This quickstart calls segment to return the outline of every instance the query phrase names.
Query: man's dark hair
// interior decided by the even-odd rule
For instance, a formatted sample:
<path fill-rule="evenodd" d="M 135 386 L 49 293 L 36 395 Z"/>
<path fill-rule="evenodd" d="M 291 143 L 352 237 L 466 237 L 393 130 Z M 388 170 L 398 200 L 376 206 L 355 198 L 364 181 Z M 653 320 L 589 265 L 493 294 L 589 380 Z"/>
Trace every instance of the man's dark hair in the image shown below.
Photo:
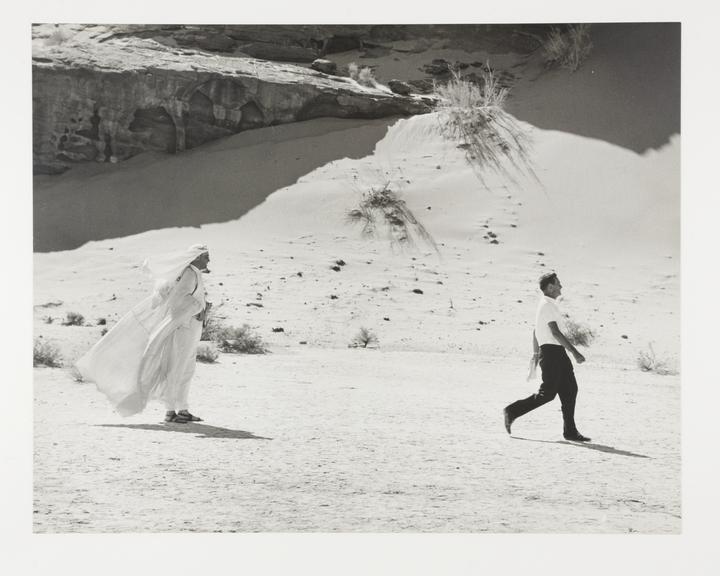
<path fill-rule="evenodd" d="M 550 272 L 542 275 L 539 279 L 539 284 L 540 290 L 544 292 L 546 287 L 550 284 L 554 283 L 557 279 L 557 274 L 554 272 Z"/>

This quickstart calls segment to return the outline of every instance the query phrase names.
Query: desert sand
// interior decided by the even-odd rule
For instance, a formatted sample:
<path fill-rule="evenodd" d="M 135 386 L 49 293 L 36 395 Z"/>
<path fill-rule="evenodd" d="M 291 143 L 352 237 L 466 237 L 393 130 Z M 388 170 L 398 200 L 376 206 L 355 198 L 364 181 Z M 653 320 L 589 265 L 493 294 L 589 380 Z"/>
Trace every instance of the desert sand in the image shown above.
<path fill-rule="evenodd" d="M 99 237 L 72 249 L 34 253 L 34 334 L 59 345 L 66 368 L 34 370 L 34 531 L 39 532 L 370 532 L 679 533 L 681 529 L 680 464 L 680 134 L 633 139 L 654 144 L 641 149 L 573 131 L 523 124 L 533 137 L 534 178 L 516 172 L 514 180 L 487 172 L 481 180 L 462 149 L 442 135 L 437 113 L 386 122 L 315 121 L 245 133 L 178 156 L 141 157 L 119 165 L 93 167 L 37 183 L 39 197 L 86 186 L 116 196 L 128 190 L 128 212 L 84 213 L 84 233 Z M 110 325 L 151 289 L 139 266 L 145 256 L 184 247 L 197 241 L 209 244 L 212 260 L 206 284 L 218 318 L 228 325 L 249 324 L 269 346 L 271 354 L 256 356 L 222 355 L 216 364 L 198 364 L 190 405 L 204 423 L 165 426 L 159 404 L 127 420 L 115 415 L 93 385 L 75 381 L 70 365 L 101 336 L 100 317 Z M 539 274 L 556 269 L 565 285 L 563 305 L 571 317 L 596 332 L 585 364 L 575 367 L 580 386 L 577 414 L 579 428 L 594 441 L 583 446 L 562 441 L 559 401 L 517 420 L 509 437 L 502 425 L 502 406 L 534 391 L 538 383 L 525 381 Z M 435 241 L 396 242 L 382 225 L 370 236 L 346 219 L 367 191 L 387 185 L 397 192 Z M 168 219 L 152 208 L 145 223 L 130 217 L 143 190 L 180 192 Z M 673 373 L 664 375 L 640 371 L 636 358 L 651 346 Z M 370 349 L 347 348 L 362 326 L 374 332 L 379 342 Z M 67 311 L 83 313 L 87 326 L 62 326 Z M 623 124 L 620 139 L 643 130 L 644 123 Z M 72 197 L 69 213 L 88 200 L 80 191 Z M 567 76 L 562 81 L 581 84 L 587 78 Z"/>

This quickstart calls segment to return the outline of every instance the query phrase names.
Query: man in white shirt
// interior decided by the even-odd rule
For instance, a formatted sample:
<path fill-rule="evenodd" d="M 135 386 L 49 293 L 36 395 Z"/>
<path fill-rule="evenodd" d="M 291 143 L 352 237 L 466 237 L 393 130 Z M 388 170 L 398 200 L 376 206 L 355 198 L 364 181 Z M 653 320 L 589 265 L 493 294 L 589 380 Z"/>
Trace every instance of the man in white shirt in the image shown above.
<path fill-rule="evenodd" d="M 543 293 L 537 307 L 535 327 L 533 334 L 533 358 L 534 366 L 540 365 L 542 376 L 542 383 L 537 393 L 508 405 L 504 410 L 504 421 L 506 430 L 510 435 L 512 423 L 519 417 L 559 396 L 561 403 L 564 424 L 563 437 L 570 441 L 586 442 L 591 440 L 578 432 L 574 419 L 574 413 L 578 388 L 572 364 L 565 350 L 569 350 L 579 365 L 586 359 L 568 340 L 559 328 L 562 316 L 555 300 L 561 295 L 562 286 L 555 272 L 542 275 L 539 281 L 540 289 Z"/>

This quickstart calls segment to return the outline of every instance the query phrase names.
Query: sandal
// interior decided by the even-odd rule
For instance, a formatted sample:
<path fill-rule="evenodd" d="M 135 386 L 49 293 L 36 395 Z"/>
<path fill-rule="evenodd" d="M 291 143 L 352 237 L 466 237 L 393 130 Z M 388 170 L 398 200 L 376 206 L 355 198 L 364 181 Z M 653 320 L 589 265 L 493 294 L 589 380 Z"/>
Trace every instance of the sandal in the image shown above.
<path fill-rule="evenodd" d="M 174 411 L 167 411 L 164 420 L 167 423 L 176 423 L 183 424 L 188 422 L 189 420 L 186 415 L 178 414 Z"/>
<path fill-rule="evenodd" d="M 190 421 L 194 422 L 203 421 L 202 419 L 192 414 L 187 410 L 180 410 L 178 413 L 178 417 L 184 418 L 186 421 Z"/>

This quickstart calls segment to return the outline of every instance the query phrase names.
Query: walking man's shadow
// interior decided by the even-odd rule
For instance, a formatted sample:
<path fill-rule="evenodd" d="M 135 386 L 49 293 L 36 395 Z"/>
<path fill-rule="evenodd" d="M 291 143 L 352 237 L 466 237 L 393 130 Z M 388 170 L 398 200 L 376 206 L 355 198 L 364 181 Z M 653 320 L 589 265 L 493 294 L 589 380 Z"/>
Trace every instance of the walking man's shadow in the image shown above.
<path fill-rule="evenodd" d="M 640 458 L 651 458 L 649 456 L 635 453 L 600 444 L 586 442 L 584 443 L 561 440 L 551 441 L 547 440 L 533 439 L 516 436 L 511 437 L 515 439 L 534 442 L 551 443 L 562 444 L 574 446 L 619 455 Z"/>
<path fill-rule="evenodd" d="M 179 424 L 170 423 L 158 424 L 99 424 L 98 426 L 105 427 L 167 432 L 174 432 L 195 434 L 200 438 L 242 439 L 272 440 L 269 438 L 256 436 L 250 432 L 219 427 L 193 422 Z"/>

